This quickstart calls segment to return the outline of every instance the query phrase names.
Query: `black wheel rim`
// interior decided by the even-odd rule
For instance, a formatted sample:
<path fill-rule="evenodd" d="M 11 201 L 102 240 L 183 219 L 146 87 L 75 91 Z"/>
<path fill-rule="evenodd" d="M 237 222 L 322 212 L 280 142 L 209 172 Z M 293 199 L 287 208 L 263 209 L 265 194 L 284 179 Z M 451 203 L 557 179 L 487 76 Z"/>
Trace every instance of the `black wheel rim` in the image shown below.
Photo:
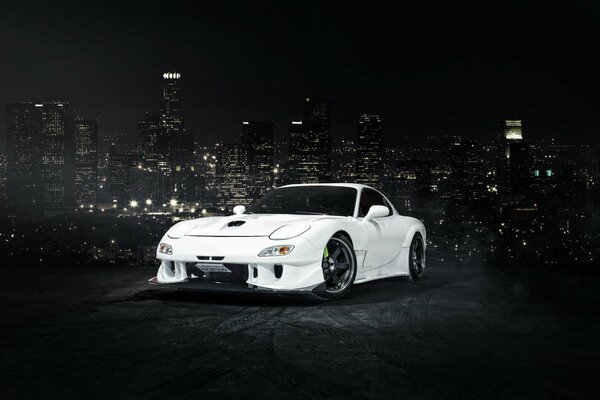
<path fill-rule="evenodd" d="M 334 237 L 329 240 L 325 249 L 322 264 L 326 286 L 326 291 L 330 293 L 335 293 L 340 292 L 347 288 L 351 283 L 355 267 L 355 263 L 351 248 L 343 240 Z"/>
<path fill-rule="evenodd" d="M 413 246 L 411 256 L 413 269 L 415 273 L 419 276 L 421 275 L 424 269 L 425 265 L 424 250 L 422 241 L 420 238 L 416 238 Z"/>

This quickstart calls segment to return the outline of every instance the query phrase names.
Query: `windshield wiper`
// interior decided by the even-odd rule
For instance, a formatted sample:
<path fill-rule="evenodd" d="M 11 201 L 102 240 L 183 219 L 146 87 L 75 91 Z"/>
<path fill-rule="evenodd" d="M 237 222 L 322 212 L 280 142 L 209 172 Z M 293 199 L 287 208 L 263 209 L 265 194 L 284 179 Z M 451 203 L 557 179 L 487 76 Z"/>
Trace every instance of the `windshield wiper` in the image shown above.
<path fill-rule="evenodd" d="M 292 213 L 294 214 L 298 214 L 313 215 L 328 215 L 324 213 L 323 213 L 307 211 L 296 211 Z"/>

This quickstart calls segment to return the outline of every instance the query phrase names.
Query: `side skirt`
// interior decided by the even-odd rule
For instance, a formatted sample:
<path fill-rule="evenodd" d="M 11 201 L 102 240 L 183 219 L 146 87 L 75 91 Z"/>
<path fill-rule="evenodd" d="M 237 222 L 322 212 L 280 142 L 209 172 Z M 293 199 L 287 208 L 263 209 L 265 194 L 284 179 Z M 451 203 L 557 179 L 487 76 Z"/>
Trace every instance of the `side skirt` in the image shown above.
<path fill-rule="evenodd" d="M 408 254 L 411 248 L 407 247 L 401 249 L 401 250 L 397 257 L 387 264 L 381 267 L 365 270 L 363 274 L 355 280 L 355 284 L 358 284 L 375 280 L 380 279 L 398 276 L 405 276 L 409 275 L 408 260 Z"/>

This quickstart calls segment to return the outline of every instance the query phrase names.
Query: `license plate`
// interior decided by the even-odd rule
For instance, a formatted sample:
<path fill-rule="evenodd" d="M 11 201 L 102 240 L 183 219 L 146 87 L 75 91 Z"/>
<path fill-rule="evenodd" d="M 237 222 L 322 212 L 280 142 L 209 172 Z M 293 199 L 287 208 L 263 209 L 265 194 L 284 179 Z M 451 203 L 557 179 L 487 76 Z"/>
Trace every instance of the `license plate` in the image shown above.
<path fill-rule="evenodd" d="M 230 270 L 222 264 L 212 264 L 196 263 L 195 266 L 203 272 L 216 272 L 227 273 L 231 273 L 232 271 Z"/>

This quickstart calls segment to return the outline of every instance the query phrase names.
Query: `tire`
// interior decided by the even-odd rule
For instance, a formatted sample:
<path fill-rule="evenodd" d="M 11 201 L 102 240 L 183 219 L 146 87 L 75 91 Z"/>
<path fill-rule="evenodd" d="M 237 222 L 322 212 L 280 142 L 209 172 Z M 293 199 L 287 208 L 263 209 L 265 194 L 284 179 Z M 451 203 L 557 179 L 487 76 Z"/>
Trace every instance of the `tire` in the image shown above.
<path fill-rule="evenodd" d="M 353 286 L 357 271 L 357 265 L 356 256 L 352 244 L 349 239 L 342 235 L 334 235 L 328 242 L 324 251 L 323 264 L 322 262 L 325 282 L 325 291 L 318 294 L 319 298 L 327 300 L 338 299 L 346 295 Z M 339 268 L 343 266 L 348 268 Z"/>
<path fill-rule="evenodd" d="M 421 279 L 425 268 L 425 247 L 423 239 L 421 234 L 417 232 L 414 236 L 411 243 L 409 251 L 409 274 L 407 278 L 410 281 L 417 281 Z"/>

